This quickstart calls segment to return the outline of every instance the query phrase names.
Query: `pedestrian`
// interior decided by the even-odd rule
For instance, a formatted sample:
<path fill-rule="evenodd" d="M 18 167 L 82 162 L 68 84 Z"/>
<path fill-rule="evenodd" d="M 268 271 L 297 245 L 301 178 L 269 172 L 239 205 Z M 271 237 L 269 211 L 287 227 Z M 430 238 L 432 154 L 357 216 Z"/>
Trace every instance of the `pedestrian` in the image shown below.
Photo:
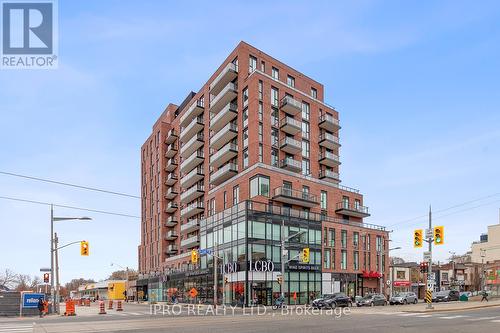
<path fill-rule="evenodd" d="M 41 319 L 44 315 L 44 302 L 42 297 L 40 297 L 38 301 L 37 307 L 38 307 L 39 312 L 39 316 Z"/>
<path fill-rule="evenodd" d="M 488 300 L 488 292 L 487 294 L 486 290 L 483 290 L 481 302 L 484 300 L 486 300 L 486 302 L 490 302 Z"/>

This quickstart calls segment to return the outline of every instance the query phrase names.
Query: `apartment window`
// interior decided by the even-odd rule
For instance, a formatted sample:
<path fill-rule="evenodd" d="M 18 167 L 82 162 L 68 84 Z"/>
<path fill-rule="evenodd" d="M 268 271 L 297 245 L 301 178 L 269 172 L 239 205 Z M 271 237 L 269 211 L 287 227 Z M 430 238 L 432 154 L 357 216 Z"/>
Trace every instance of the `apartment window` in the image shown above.
<path fill-rule="evenodd" d="M 399 280 L 406 280 L 406 274 L 405 274 L 406 272 L 401 270 L 397 270 L 396 273 L 396 278 Z"/>
<path fill-rule="evenodd" d="M 342 248 L 346 248 L 347 246 L 347 232 L 346 230 L 342 230 L 341 233 L 341 246 Z"/>
<path fill-rule="evenodd" d="M 303 158 L 302 161 L 302 174 L 305 175 L 309 175 L 310 173 L 310 160 Z"/>
<path fill-rule="evenodd" d="M 376 250 L 377 252 L 381 252 L 382 250 L 382 237 L 380 236 L 376 236 Z"/>
<path fill-rule="evenodd" d="M 257 69 L 257 58 L 254 58 L 256 57 L 250 55 L 249 60 L 249 73 L 251 73 Z"/>
<path fill-rule="evenodd" d="M 274 126 L 279 126 L 279 113 L 278 109 L 273 107 L 271 113 L 271 125 Z"/>
<path fill-rule="evenodd" d="M 342 270 L 346 270 L 347 268 L 347 252 L 346 250 L 342 250 L 341 253 L 341 268 Z"/>
<path fill-rule="evenodd" d="M 358 251 L 354 251 L 353 256 L 353 269 L 355 270 L 359 270 L 359 253 Z"/>
<path fill-rule="evenodd" d="M 259 100 L 261 100 L 262 102 L 263 96 L 263 82 L 260 80 L 259 79 L 258 86 Z"/>
<path fill-rule="evenodd" d="M 349 206 L 349 197 L 343 196 L 342 201 L 342 206 L 343 208 L 347 208 L 348 210 Z"/>
<path fill-rule="evenodd" d="M 259 144 L 259 162 L 261 162 L 262 164 L 263 160 L 263 145 L 261 144 Z"/>
<path fill-rule="evenodd" d="M 308 103 L 304 102 L 302 102 L 302 118 L 307 121 L 311 120 L 310 119 L 310 105 Z"/>
<path fill-rule="evenodd" d="M 320 206 L 322 210 L 326 210 L 327 208 L 327 191 L 323 191 L 323 189 L 320 194 Z"/>
<path fill-rule="evenodd" d="M 264 72 L 265 72 L 265 66 L 266 68 L 265 63 L 264 61 L 263 61 L 261 61 L 261 71 Z"/>
<path fill-rule="evenodd" d="M 244 169 L 248 167 L 249 160 L 248 159 L 248 149 L 244 149 L 246 150 L 243 150 L 243 167 Z"/>
<path fill-rule="evenodd" d="M 270 185 L 270 178 L 266 176 L 259 175 L 250 179 L 250 198 L 254 197 L 258 195 L 269 197 Z"/>
<path fill-rule="evenodd" d="M 215 198 L 211 198 L 213 199 L 210 199 L 209 204 L 209 216 L 214 215 L 215 213 Z"/>
<path fill-rule="evenodd" d="M 248 87 L 245 87 L 242 92 L 243 103 L 243 107 L 247 106 L 248 104 Z"/>
<path fill-rule="evenodd" d="M 262 143 L 263 141 L 263 124 L 261 123 L 259 123 L 258 134 L 259 132 L 259 142 Z"/>
<path fill-rule="evenodd" d="M 278 146 L 279 136 L 278 129 L 274 128 L 272 128 L 271 131 L 271 145 L 274 146 Z"/>
<path fill-rule="evenodd" d="M 324 253 L 323 268 L 328 269 L 330 269 L 331 257 L 331 253 L 330 249 L 325 249 Z"/>
<path fill-rule="evenodd" d="M 239 203 L 239 185 L 233 187 L 233 206 Z"/>
<path fill-rule="evenodd" d="M 225 190 L 223 193 L 223 209 L 226 209 L 227 207 L 227 193 Z"/>
<path fill-rule="evenodd" d="M 323 245 L 326 246 L 327 246 L 328 242 L 328 236 L 327 229 L 325 226 L 323 229 Z"/>
<path fill-rule="evenodd" d="M 274 166 L 278 166 L 278 162 L 279 158 L 278 156 L 279 154 L 277 149 L 273 148 L 271 150 L 271 165 Z"/>
<path fill-rule="evenodd" d="M 289 75 L 287 75 L 287 85 L 289 85 L 291 87 L 295 87 L 295 81 L 294 77 L 293 77 Z"/>
<path fill-rule="evenodd" d="M 331 263 L 331 267 L 332 269 L 336 269 L 336 253 L 335 249 L 332 249 L 331 252 L 332 252 L 331 259 L 332 259 Z"/>
<path fill-rule="evenodd" d="M 271 105 L 277 107 L 279 107 L 279 90 L 277 88 L 273 87 L 271 87 Z"/>
<path fill-rule="evenodd" d="M 306 121 L 303 121 L 302 124 L 302 137 L 309 140 L 310 138 L 310 123 Z"/>
<path fill-rule="evenodd" d="M 261 102 L 259 102 L 258 111 L 258 113 L 259 121 L 261 121 L 262 123 L 263 119 L 263 103 Z"/>
<path fill-rule="evenodd" d="M 302 143 L 302 156 L 308 158 L 310 157 L 310 142 L 305 140 L 303 140 Z"/>
<path fill-rule="evenodd" d="M 356 210 L 359 210 L 361 205 L 361 203 L 359 199 L 355 199 L 354 205 Z"/>
<path fill-rule="evenodd" d="M 329 229 L 329 246 L 331 247 L 335 247 L 335 229 Z"/>
<path fill-rule="evenodd" d="M 242 143 L 243 141 L 243 148 L 246 148 L 248 145 L 248 127 L 244 129 L 243 132 Z"/>
<path fill-rule="evenodd" d="M 358 248 L 359 244 L 359 234 L 358 232 L 354 232 L 353 235 L 353 246 L 354 248 Z"/>
<path fill-rule="evenodd" d="M 371 250 L 371 235 L 367 235 L 366 238 L 366 250 L 369 251 Z"/>
<path fill-rule="evenodd" d="M 200 107 L 204 107 L 205 106 L 204 99 L 205 101 L 204 96 L 201 96 L 199 100 L 198 99 L 198 104 Z"/>
<path fill-rule="evenodd" d="M 311 88 L 311 96 L 315 99 L 317 99 L 317 90 L 315 88 Z"/>
<path fill-rule="evenodd" d="M 279 70 L 277 68 L 273 67 L 272 68 L 272 77 L 277 80 L 279 80 Z"/>

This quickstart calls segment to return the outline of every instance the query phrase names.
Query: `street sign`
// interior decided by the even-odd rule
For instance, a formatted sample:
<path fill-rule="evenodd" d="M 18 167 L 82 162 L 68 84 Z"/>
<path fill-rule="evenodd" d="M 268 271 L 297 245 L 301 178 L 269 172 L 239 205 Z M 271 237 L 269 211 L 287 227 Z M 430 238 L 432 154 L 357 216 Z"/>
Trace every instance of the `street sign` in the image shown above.
<path fill-rule="evenodd" d="M 428 277 L 428 280 L 432 280 L 435 281 L 435 272 L 431 272 Z"/>
<path fill-rule="evenodd" d="M 23 293 L 22 300 L 22 307 L 25 308 L 37 308 L 40 297 L 41 298 L 45 299 L 45 295 L 41 293 Z"/>
<path fill-rule="evenodd" d="M 423 260 L 426 261 L 430 261 L 432 259 L 432 255 L 430 251 L 425 251 L 423 254 Z"/>
<path fill-rule="evenodd" d="M 426 229 L 425 231 L 425 235 L 426 239 L 432 238 L 433 236 L 433 230 L 431 229 Z"/>
<path fill-rule="evenodd" d="M 51 272 L 51 269 L 49 268 L 40 268 L 40 272 Z"/>
<path fill-rule="evenodd" d="M 389 287 L 391 284 L 391 280 L 387 280 L 386 283 Z"/>
<path fill-rule="evenodd" d="M 193 298 L 195 298 L 198 294 L 197 290 L 195 290 L 197 289 L 193 287 L 189 292 L 189 295 Z"/>
<path fill-rule="evenodd" d="M 198 251 L 200 255 L 203 254 L 210 254 L 213 252 L 209 249 L 201 249 Z"/>

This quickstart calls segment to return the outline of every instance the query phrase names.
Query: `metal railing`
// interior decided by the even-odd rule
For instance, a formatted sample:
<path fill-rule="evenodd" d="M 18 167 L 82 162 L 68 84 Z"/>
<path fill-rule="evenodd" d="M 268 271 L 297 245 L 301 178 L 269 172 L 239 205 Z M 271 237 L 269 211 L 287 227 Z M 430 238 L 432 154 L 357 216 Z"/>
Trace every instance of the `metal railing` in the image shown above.
<path fill-rule="evenodd" d="M 358 212 L 368 214 L 368 207 L 357 204 L 354 204 L 346 202 L 338 202 L 336 205 L 336 209 L 338 210 L 343 209 Z"/>
<path fill-rule="evenodd" d="M 301 162 L 292 158 L 288 157 L 289 158 L 282 159 L 280 162 L 280 167 L 282 168 L 288 166 L 301 169 L 302 167 Z"/>
<path fill-rule="evenodd" d="M 320 123 L 324 121 L 327 122 L 329 122 L 339 127 L 340 127 L 340 125 L 339 120 L 334 118 L 331 114 L 325 113 L 320 116 L 319 121 Z"/>
<path fill-rule="evenodd" d="M 292 105 L 290 106 L 300 109 L 298 110 L 302 110 L 302 106 L 300 102 L 294 99 L 293 97 L 289 96 L 284 96 L 281 101 L 280 106 L 281 107 L 283 107 L 287 105 Z"/>
<path fill-rule="evenodd" d="M 318 198 L 317 196 L 310 193 L 292 189 L 291 188 L 283 187 L 279 187 L 274 189 L 274 196 L 284 196 L 296 199 L 309 201 L 314 202 L 318 202 Z"/>

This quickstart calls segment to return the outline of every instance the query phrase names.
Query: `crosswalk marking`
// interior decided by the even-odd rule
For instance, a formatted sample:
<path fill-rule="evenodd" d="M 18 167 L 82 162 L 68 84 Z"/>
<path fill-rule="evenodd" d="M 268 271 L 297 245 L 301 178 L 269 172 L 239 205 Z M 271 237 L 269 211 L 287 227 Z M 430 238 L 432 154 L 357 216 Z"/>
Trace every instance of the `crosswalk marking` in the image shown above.
<path fill-rule="evenodd" d="M 13 325 L 7 324 L 9 325 L 0 325 L 0 332 L 6 332 L 4 333 L 11 332 L 19 333 L 26 332 L 33 332 L 33 325 Z"/>
<path fill-rule="evenodd" d="M 416 317 L 421 318 L 428 318 L 433 316 L 429 314 L 425 314 L 427 315 L 419 315 Z"/>
<path fill-rule="evenodd" d="M 485 317 L 473 318 L 469 318 L 465 320 L 471 321 L 475 321 L 490 320 L 498 317 L 494 316 L 492 317 Z"/>
<path fill-rule="evenodd" d="M 498 323 L 500 323 L 500 320 L 491 320 L 491 322 Z"/>
<path fill-rule="evenodd" d="M 447 316 L 439 317 L 437 318 L 444 319 L 451 319 L 462 318 L 467 317 L 469 316 L 460 315 L 457 315 L 453 316 Z"/>
<path fill-rule="evenodd" d="M 418 313 L 402 313 L 404 314 L 400 314 L 398 315 L 404 317 L 411 316 L 416 316 L 420 314 Z"/>

